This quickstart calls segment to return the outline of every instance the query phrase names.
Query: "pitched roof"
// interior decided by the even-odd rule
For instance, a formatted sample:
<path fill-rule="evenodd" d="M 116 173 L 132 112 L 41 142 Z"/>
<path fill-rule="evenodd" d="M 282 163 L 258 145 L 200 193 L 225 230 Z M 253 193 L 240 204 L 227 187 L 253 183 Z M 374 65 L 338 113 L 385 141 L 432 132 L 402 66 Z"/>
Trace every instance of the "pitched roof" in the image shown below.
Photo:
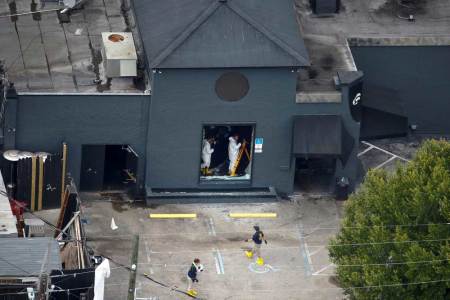
<path fill-rule="evenodd" d="M 150 67 L 155 68 L 202 68 L 225 67 L 267 67 L 290 66 L 305 66 L 309 64 L 308 56 L 295 17 L 293 0 L 138 0 L 134 0 L 134 9 Z"/>
<path fill-rule="evenodd" d="M 58 242 L 50 238 L 42 237 L 37 237 L 35 238 L 0 238 L 0 276 L 35 276 L 40 274 L 46 252 L 50 248 L 48 255 L 47 273 L 49 274 L 51 270 L 61 270 L 61 262 Z"/>

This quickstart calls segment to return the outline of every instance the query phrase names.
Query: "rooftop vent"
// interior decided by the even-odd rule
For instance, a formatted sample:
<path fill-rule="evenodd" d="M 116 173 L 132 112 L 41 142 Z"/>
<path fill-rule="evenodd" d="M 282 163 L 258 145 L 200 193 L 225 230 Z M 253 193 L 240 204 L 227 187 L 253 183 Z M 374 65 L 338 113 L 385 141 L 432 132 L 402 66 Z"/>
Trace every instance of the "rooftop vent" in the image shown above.
<path fill-rule="evenodd" d="M 28 237 L 44 237 L 45 235 L 45 225 L 43 221 L 39 219 L 26 219 L 28 218 L 24 219 L 25 227 L 25 236 Z"/>
<path fill-rule="evenodd" d="M 320 15 L 325 15 L 334 14 L 339 12 L 340 4 L 341 0 L 310 0 L 310 4 L 312 9 L 315 14 Z"/>
<path fill-rule="evenodd" d="M 137 75 L 136 64 L 137 60 L 137 56 L 133 37 L 131 32 L 102 32 L 102 39 L 103 43 L 102 54 L 107 78 L 122 77 L 133 77 Z"/>

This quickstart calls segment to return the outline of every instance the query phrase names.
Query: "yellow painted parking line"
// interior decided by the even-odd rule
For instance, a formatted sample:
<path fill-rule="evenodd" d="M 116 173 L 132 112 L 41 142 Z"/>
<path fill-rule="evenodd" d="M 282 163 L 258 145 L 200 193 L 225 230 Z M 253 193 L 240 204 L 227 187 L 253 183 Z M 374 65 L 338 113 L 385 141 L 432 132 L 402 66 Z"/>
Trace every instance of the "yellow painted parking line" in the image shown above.
<path fill-rule="evenodd" d="M 230 212 L 229 217 L 234 218 L 276 218 L 278 214 L 274 213 L 231 213 Z"/>
<path fill-rule="evenodd" d="M 154 214 L 150 214 L 149 217 L 151 218 L 162 219 L 166 219 L 183 218 L 197 218 L 197 214 L 194 213 L 190 214 L 179 214 L 161 213 L 156 213 Z"/>

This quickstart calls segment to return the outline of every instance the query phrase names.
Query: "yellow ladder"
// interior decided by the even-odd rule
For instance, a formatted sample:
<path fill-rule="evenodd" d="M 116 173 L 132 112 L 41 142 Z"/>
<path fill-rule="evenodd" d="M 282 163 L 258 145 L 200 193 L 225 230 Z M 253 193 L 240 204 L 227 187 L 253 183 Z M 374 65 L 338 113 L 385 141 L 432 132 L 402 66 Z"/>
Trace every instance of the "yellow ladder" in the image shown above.
<path fill-rule="evenodd" d="M 234 176 L 236 175 L 236 171 L 239 165 L 243 155 L 245 153 L 249 160 L 250 163 L 251 159 L 251 158 L 248 151 L 246 147 L 247 142 L 244 140 L 241 147 L 236 161 L 231 171 L 230 176 Z"/>

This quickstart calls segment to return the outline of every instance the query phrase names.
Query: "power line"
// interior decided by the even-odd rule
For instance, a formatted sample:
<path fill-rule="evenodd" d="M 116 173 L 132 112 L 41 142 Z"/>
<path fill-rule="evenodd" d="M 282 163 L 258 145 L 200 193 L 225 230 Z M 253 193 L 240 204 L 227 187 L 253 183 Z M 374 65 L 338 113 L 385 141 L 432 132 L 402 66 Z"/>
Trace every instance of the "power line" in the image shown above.
<path fill-rule="evenodd" d="M 303 229 L 313 229 L 313 231 L 321 230 L 350 229 L 377 228 L 404 227 L 417 227 L 440 226 L 449 226 L 450 224 L 449 222 L 445 223 L 430 223 L 408 224 L 395 224 L 375 225 L 353 226 L 341 226 L 329 227 L 313 226 L 303 227 Z M 145 237 L 158 236 L 183 235 L 202 235 L 205 233 L 187 233 L 177 232 L 175 233 L 165 233 L 143 234 L 139 234 L 137 235 Z M 23 207 L 27 212 L 38 218 L 51 227 L 58 231 L 62 230 L 58 228 L 50 222 L 39 216 L 35 214 L 29 209 L 27 207 Z M 127 234 L 125 235 L 96 235 L 95 238 L 109 238 L 130 237 L 136 234 Z M 265 233 L 292 232 L 296 229 L 286 229 L 284 230 L 265 230 Z M 216 234 L 226 234 L 247 233 L 247 231 L 239 231 L 225 232 L 216 231 Z M 6 195 L 6 193 L 0 190 L 0 193 Z M 86 239 L 95 240 L 90 237 L 86 237 Z M 311 234 L 305 233 L 303 236 Z"/>
<path fill-rule="evenodd" d="M 441 260 L 420 261 L 402 262 L 379 263 L 375 264 L 362 264 L 336 265 L 343 267 L 380 266 L 398 265 L 405 264 L 419 264 L 440 262 L 444 261 L 448 261 L 448 259 Z M 386 244 L 406 243 L 423 242 L 431 242 L 446 241 L 450 240 L 450 239 L 436 239 L 434 240 L 420 240 L 398 241 L 385 241 L 381 242 L 359 243 L 332 245 L 333 246 L 359 246 L 363 245 Z M 345 228 L 353 228 L 376 227 L 380 227 L 399 226 L 403 227 L 407 226 L 409 227 L 426 226 L 449 225 L 450 223 L 436 223 L 432 224 L 406 224 L 384 225 L 363 226 L 347 227 Z M 406 285 L 404 284 L 392 284 L 388 285 L 369 286 L 359 287 L 349 287 L 352 288 L 368 288 L 386 286 L 393 286 Z M 122 266 L 113 268 L 113 269 L 117 269 L 122 268 L 130 269 L 129 266 L 122 265 L 118 263 L 111 259 L 111 261 Z M 334 229 L 338 227 L 311 227 L 316 230 L 321 229 Z M 440 281 L 420 282 L 407 284 L 422 284 L 436 282 L 442 282 L 442 280 Z M 69 276 L 75 274 L 74 273 L 70 274 L 51 276 L 54 277 Z M 151 234 L 141 234 L 144 236 L 151 236 Z M 87 271 L 85 272 L 78 272 L 81 273 L 88 273 L 94 271 Z M 51 226 L 56 228 L 52 223 L 47 223 Z M 158 236 L 165 235 L 171 235 L 169 234 L 158 234 Z M 296 247 L 280 247 L 283 248 L 298 248 Z M 65 291 L 75 290 L 73 289 L 67 289 Z M 110 236 L 116 238 L 120 236 Z M 170 252 L 174 252 L 172 251 L 167 251 L 164 253 Z M 293 231 L 291 230 L 282 230 L 285 231 Z M 237 232 L 229 232 L 234 234 Z M 130 236 L 128 235 L 121 235 L 124 236 Z M 327 245 L 321 245 L 324 246 L 329 246 Z M 81 289 L 86 289 L 84 288 L 78 288 Z"/>
<path fill-rule="evenodd" d="M 29 294 L 26 292 L 13 292 L 9 293 L 1 293 L 0 296 L 16 295 Z"/>
<path fill-rule="evenodd" d="M 386 287 L 393 287 L 406 286 L 417 285 L 437 283 L 446 282 L 450 282 L 450 279 L 442 279 L 444 280 L 422 281 L 418 282 L 400 283 L 385 284 L 375 285 L 360 286 L 338 287 L 325 287 L 318 289 L 311 289 L 313 288 L 307 289 L 304 288 L 300 289 L 288 289 L 284 288 L 280 289 L 269 289 L 271 290 L 256 289 L 240 290 L 240 292 L 248 292 L 273 293 L 277 293 L 280 291 L 284 291 L 297 292 L 308 291 L 329 290 L 357 289 L 366 289 Z M 169 289 L 174 290 L 173 286 L 156 282 L 164 287 Z M 215 292 L 218 290 L 210 289 L 202 289 L 202 291 L 210 291 Z"/>
<path fill-rule="evenodd" d="M 68 274 L 61 274 L 48 276 L 51 278 L 55 278 L 69 276 L 69 277 L 73 275 L 73 277 L 74 277 L 80 274 L 92 273 L 96 271 L 94 270 L 89 270 L 91 271 L 75 272 Z M 110 268 L 110 270 L 120 269 L 126 267 L 119 266 L 117 267 Z"/>
<path fill-rule="evenodd" d="M 381 241 L 377 242 L 355 243 L 347 243 L 332 245 L 326 245 L 312 244 L 308 246 L 315 247 L 333 247 L 356 246 L 376 245 L 387 244 L 399 244 L 421 242 L 430 242 L 450 241 L 450 239 L 431 239 L 427 240 L 416 240 L 394 241 Z M 128 235 L 106 236 L 98 235 L 94 238 L 110 238 L 117 239 L 120 237 L 131 237 L 133 234 L 126 234 Z M 432 224 L 414 224 L 414 226 L 444 225 L 450 225 L 450 223 L 436 223 Z M 30 213 L 42 220 L 49 225 L 60 231 L 56 226 L 34 214 L 26 208 Z M 86 237 L 86 241 L 94 241 L 96 240 L 90 237 Z M 173 234 L 155 234 L 158 236 L 172 235 Z M 203 252 L 201 251 L 176 251 L 179 252 Z M 151 234 L 139 234 L 139 236 L 151 236 Z M 292 232 L 295 230 L 283 230 L 283 232 Z M 391 226 L 408 226 L 404 224 L 402 225 L 388 225 Z M 224 232 L 215 232 L 218 234 L 224 234 Z M 281 248 L 295 248 L 293 247 L 278 247 Z M 235 234 L 240 232 L 227 232 L 229 233 L 233 233 Z M 174 233 L 173 235 L 178 234 L 183 234 L 181 233 Z M 413 224 L 407 224 L 409 226 L 413 226 Z M 168 252 L 175 252 L 173 251 L 165 251 Z M 387 224 L 382 226 L 388 226 Z M 319 227 L 315 227 L 316 230 Z M 265 232 L 270 232 L 269 230 Z M 156 253 L 155 251 L 151 253 Z"/>
<path fill-rule="evenodd" d="M 303 229 L 312 229 L 313 231 L 324 230 L 354 229 L 375 228 L 408 227 L 416 227 L 439 226 L 446 226 L 450 225 L 450 223 L 430 223 L 426 224 L 396 224 L 378 225 L 356 226 L 343 226 L 329 227 L 313 226 L 303 227 Z M 198 235 L 203 235 L 206 233 L 173 232 L 175 233 L 152 233 L 148 234 L 144 233 L 138 235 L 143 237 L 160 236 L 170 236 L 183 235 L 187 236 Z M 107 238 L 130 237 L 135 234 L 123 234 L 121 235 L 96 235 L 95 238 Z M 264 230 L 265 234 L 276 233 L 281 233 L 292 232 L 296 229 L 285 229 L 283 230 Z M 249 233 L 247 231 L 216 231 L 217 235 L 224 234 Z M 305 233 L 306 236 L 312 233 Z M 86 237 L 91 239 L 91 237 Z"/>
<path fill-rule="evenodd" d="M 444 280 L 422 281 L 418 282 L 398 283 L 386 284 L 374 285 L 360 286 L 338 287 L 322 287 L 315 289 L 285 289 L 287 288 L 279 289 L 265 289 L 267 290 L 261 289 L 257 289 L 241 290 L 254 293 L 252 292 L 257 292 L 266 293 L 284 291 L 296 292 L 307 291 L 330 290 L 356 289 L 367 289 L 372 288 L 391 287 L 408 286 L 415 285 L 428 284 L 444 282 L 450 282 L 450 279 L 442 279 Z M 215 290 L 207 290 L 201 289 L 207 291 L 217 291 Z"/>
<path fill-rule="evenodd" d="M 318 226 L 304 226 L 303 229 L 324 230 L 354 229 L 375 228 L 416 227 L 441 226 L 449 226 L 450 222 L 444 222 L 442 223 L 437 223 L 399 224 L 368 225 L 350 226 L 324 226 L 326 227 Z M 181 235 L 201 235 L 204 233 L 190 233 L 176 232 L 174 233 L 167 233 L 137 234 L 140 236 L 158 236 Z M 29 209 L 26 207 L 24 207 L 25 210 L 34 216 L 40 219 L 45 223 L 50 226 L 57 230 L 62 231 L 50 222 L 35 214 Z M 247 231 L 216 231 L 216 234 L 226 234 L 247 233 Z M 265 230 L 265 233 L 290 232 L 294 231 L 294 229 L 287 229 L 283 230 Z M 95 237 L 129 237 L 135 234 L 127 234 L 125 235 L 98 235 Z M 8 196 L 4 191 L 0 191 L 1 194 Z"/>
<path fill-rule="evenodd" d="M 338 267 L 354 267 L 377 266 L 388 266 L 397 265 L 420 264 L 430 264 L 440 262 L 450 261 L 450 259 L 438 259 L 437 260 L 433 260 L 411 261 L 405 261 L 393 262 L 379 263 L 357 264 L 331 264 L 332 265 Z M 138 264 L 145 265 L 149 264 L 154 267 L 185 267 L 185 264 L 162 264 L 142 263 Z M 285 267 L 298 268 L 304 268 L 304 266 L 281 265 L 275 266 L 281 268 Z M 330 264 L 309 264 L 310 266 L 317 267 L 324 267 L 330 265 Z"/>
<path fill-rule="evenodd" d="M 366 289 L 388 287 L 395 287 L 416 285 L 429 284 L 435 283 L 450 282 L 450 279 L 443 279 L 441 280 L 424 281 L 416 282 L 397 283 L 374 285 L 361 286 L 337 287 L 321 287 L 320 290 L 332 290 L 355 289 Z M 249 292 L 272 293 L 276 293 L 280 290 L 274 289 L 267 290 L 257 289 L 250 289 L 248 290 L 242 290 Z M 92 288 L 92 286 L 85 287 L 50 291 L 51 293 L 56 292 L 64 292 Z M 283 288 L 282 291 L 289 291 L 293 292 L 296 291 L 300 292 L 305 291 L 316 291 L 319 289 L 309 289 L 305 288 L 299 289 L 287 289 Z M 27 292 L 18 292 L 14 293 L 6 293 L 0 294 L 0 296 L 9 295 L 14 295 L 27 294 Z M 117 283 L 115 284 L 105 284 L 105 286 L 114 286 L 123 285 L 127 283 Z M 167 285 L 167 288 L 173 290 L 172 286 Z M 207 291 L 217 291 L 213 290 L 201 289 Z M 139 274 L 143 276 L 143 274 Z"/>
<path fill-rule="evenodd" d="M 27 12 L 15 14 L 4 15 L 0 15 L 0 18 L 5 18 L 19 16 L 34 14 L 39 13 L 45 13 L 57 11 L 63 10 L 60 8 L 57 9 L 51 9 L 36 11 Z"/>
<path fill-rule="evenodd" d="M 314 247 L 318 248 L 321 247 L 325 248 L 330 247 L 357 246 L 368 246 L 372 245 L 393 244 L 418 243 L 420 242 L 427 243 L 441 242 L 446 241 L 450 241 L 450 239 L 436 239 L 432 240 L 418 240 L 396 241 L 370 242 L 364 243 L 353 243 L 332 245 L 322 244 L 308 244 L 309 247 Z M 202 253 L 206 251 L 202 250 L 177 250 L 173 251 L 169 250 L 163 251 L 149 251 L 154 254 L 181 253 Z M 294 249 L 298 249 L 298 246 L 284 246 L 282 247 L 266 247 L 266 250 L 277 250 Z M 232 248 L 230 249 L 221 249 L 221 251 L 226 252 L 234 252 L 236 253 L 244 251 L 241 249 Z"/>
<path fill-rule="evenodd" d="M 338 267 L 358 267 L 377 266 L 386 267 L 399 265 L 420 264 L 432 264 L 434 263 L 450 261 L 450 257 L 449 259 L 426 260 L 416 261 L 405 261 L 391 262 L 379 263 L 357 264 L 331 264 L 333 266 Z M 89 270 L 91 271 L 76 272 L 69 274 L 51 275 L 50 278 L 56 278 L 68 276 L 65 280 L 71 279 L 81 274 L 92 273 L 96 270 Z M 156 267 L 186 267 L 186 264 L 176 264 L 178 265 L 173 264 L 169 265 L 165 264 L 150 264 L 151 266 Z M 299 269 L 306 268 L 303 266 L 297 266 L 287 265 L 285 266 L 279 265 L 276 266 L 280 268 L 289 267 Z M 128 270 L 132 267 L 126 266 L 119 266 L 111 268 L 111 270 L 122 269 L 126 269 Z M 310 264 L 311 266 L 318 267 L 324 267 L 330 265 L 330 264 Z M 146 265 L 150 263 L 138 263 L 138 265 Z M 59 281 L 58 283 L 63 282 Z"/>
<path fill-rule="evenodd" d="M 60 292 L 65 292 L 69 291 L 82 290 L 92 288 L 92 285 L 88 286 L 76 288 L 64 289 L 57 290 L 53 290 L 49 291 L 49 293 Z M 103 286 L 118 286 L 127 284 L 127 282 L 122 282 L 124 283 L 114 283 L 106 284 Z"/>
<path fill-rule="evenodd" d="M 450 239 L 432 239 L 428 240 L 415 240 L 395 241 L 388 241 L 376 242 L 356 243 L 347 243 L 332 245 L 325 245 L 328 247 L 335 247 L 354 246 L 360 246 L 373 245 L 392 244 L 414 243 L 419 242 L 431 242 L 429 243 L 435 242 L 450 241 Z M 311 245 L 309 246 L 313 246 L 315 245 Z"/>
<path fill-rule="evenodd" d="M 12 263 L 11 263 L 4 259 L 0 257 L 0 260 L 4 261 L 6 263 L 11 266 L 20 270 L 26 273 L 27 274 L 34 276 L 37 276 L 37 274 L 31 274 L 31 273 L 16 265 Z"/>

